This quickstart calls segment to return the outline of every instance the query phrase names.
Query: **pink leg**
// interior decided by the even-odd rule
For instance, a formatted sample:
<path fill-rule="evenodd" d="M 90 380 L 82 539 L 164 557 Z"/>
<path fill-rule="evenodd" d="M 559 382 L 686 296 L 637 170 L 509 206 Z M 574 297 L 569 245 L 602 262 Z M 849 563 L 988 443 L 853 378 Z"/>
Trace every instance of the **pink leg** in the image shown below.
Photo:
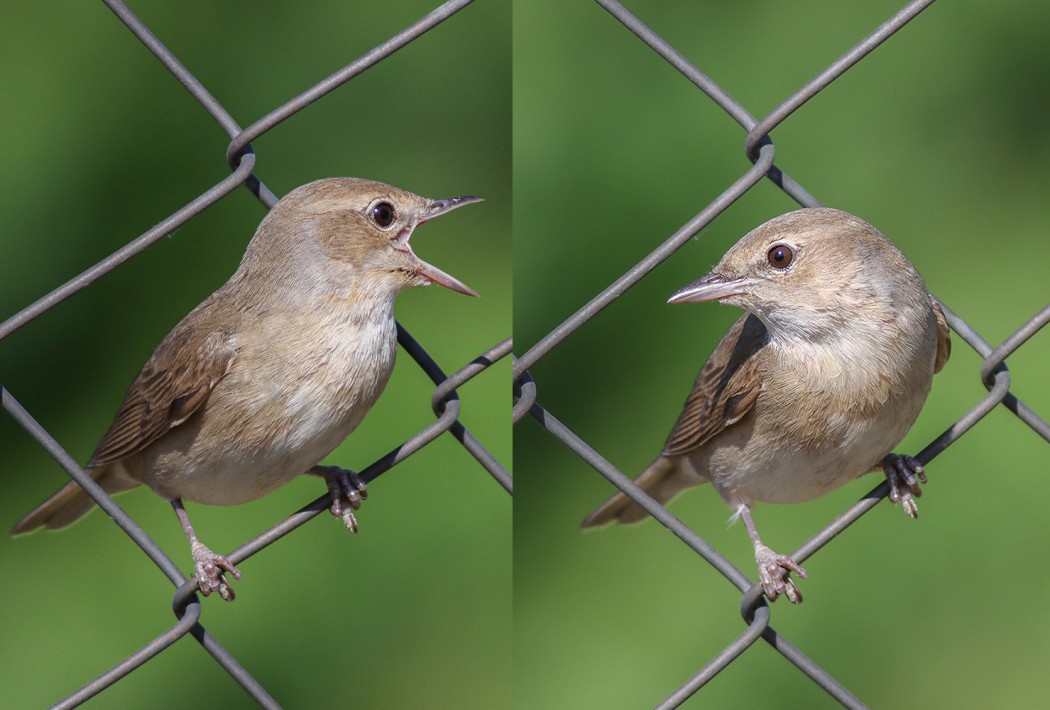
<path fill-rule="evenodd" d="M 737 511 L 743 520 L 754 545 L 760 580 L 766 595 L 771 602 L 781 595 L 786 595 L 791 603 L 798 604 L 803 600 L 801 593 L 789 575 L 793 572 L 803 579 L 807 578 L 807 572 L 789 556 L 777 554 L 762 543 L 752 518 L 749 506 L 742 504 Z"/>
<path fill-rule="evenodd" d="M 233 590 L 223 575 L 228 572 L 238 581 L 242 578 L 241 574 L 225 556 L 215 554 L 198 539 L 189 520 L 188 516 L 181 499 L 175 499 L 171 501 L 190 544 L 195 566 L 195 573 L 201 593 L 206 596 L 217 591 L 222 599 L 226 601 L 232 601 L 235 597 Z"/>

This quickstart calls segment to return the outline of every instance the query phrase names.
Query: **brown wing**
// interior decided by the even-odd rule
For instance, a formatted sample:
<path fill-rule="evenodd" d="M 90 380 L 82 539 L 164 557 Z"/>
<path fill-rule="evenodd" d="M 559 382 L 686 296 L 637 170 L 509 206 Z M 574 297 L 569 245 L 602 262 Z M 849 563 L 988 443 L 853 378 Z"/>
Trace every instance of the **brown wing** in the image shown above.
<path fill-rule="evenodd" d="M 934 369 L 934 373 L 939 373 L 950 357 L 951 348 L 950 331 L 943 311 L 938 301 L 932 295 L 930 296 L 936 318 L 937 326 L 937 351 Z"/>
<path fill-rule="evenodd" d="M 95 451 L 89 466 L 97 466 L 118 460 L 140 451 L 170 429 L 186 421 L 207 399 L 214 387 L 228 371 L 236 353 L 228 333 L 219 330 L 196 332 L 176 329 L 158 347 L 129 389 L 113 423 Z"/>
<path fill-rule="evenodd" d="M 759 318 L 746 313 L 731 328 L 718 345 L 696 379 L 693 389 L 664 447 L 664 456 L 682 456 L 702 446 L 721 431 L 739 421 L 753 406 L 760 392 L 762 383 L 755 355 L 768 341 L 768 333 Z"/>

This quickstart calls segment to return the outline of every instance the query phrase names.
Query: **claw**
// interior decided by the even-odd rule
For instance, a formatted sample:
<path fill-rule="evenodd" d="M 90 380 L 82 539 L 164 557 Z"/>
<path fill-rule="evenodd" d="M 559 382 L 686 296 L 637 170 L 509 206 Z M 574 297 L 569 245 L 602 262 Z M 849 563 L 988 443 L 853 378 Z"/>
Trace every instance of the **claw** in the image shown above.
<path fill-rule="evenodd" d="M 922 496 L 922 492 L 919 483 L 925 484 L 927 480 L 922 464 L 916 459 L 910 456 L 894 454 L 890 454 L 883 459 L 881 463 L 890 489 L 888 497 L 892 503 L 900 505 L 908 516 L 914 519 L 918 517 L 918 507 L 914 499 Z"/>
<path fill-rule="evenodd" d="M 215 554 L 207 547 L 196 540 L 191 546 L 196 576 L 201 593 L 206 597 L 216 591 L 224 601 L 233 601 L 235 597 L 234 591 L 224 575 L 228 573 L 238 580 L 242 578 L 241 572 L 224 556 Z"/>
<path fill-rule="evenodd" d="M 360 509 L 363 500 L 367 499 L 367 493 L 366 484 L 356 472 L 348 470 L 335 466 L 315 466 L 313 471 L 323 476 L 326 482 L 332 502 L 330 510 L 334 516 L 340 518 L 347 529 L 354 533 L 358 531 L 358 524 L 353 511 Z"/>
<path fill-rule="evenodd" d="M 782 595 L 786 596 L 791 603 L 800 604 L 803 600 L 801 592 L 790 575 L 793 571 L 798 577 L 804 579 L 808 577 L 807 572 L 789 556 L 778 554 L 764 545 L 758 544 L 755 548 L 759 574 L 759 578 L 767 598 L 772 602 Z"/>
<path fill-rule="evenodd" d="M 243 577 L 226 556 L 215 554 L 197 538 L 181 499 L 176 497 L 171 502 L 191 546 L 191 552 L 194 562 L 194 572 L 200 591 L 205 597 L 216 591 L 224 601 L 233 601 L 235 597 L 233 590 L 225 577 L 226 572 L 238 580 Z"/>

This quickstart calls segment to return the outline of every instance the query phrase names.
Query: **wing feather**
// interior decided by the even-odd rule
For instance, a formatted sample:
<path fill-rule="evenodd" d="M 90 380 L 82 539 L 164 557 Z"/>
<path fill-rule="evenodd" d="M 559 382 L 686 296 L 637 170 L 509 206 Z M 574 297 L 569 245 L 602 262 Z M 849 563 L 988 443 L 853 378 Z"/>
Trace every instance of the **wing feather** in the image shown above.
<path fill-rule="evenodd" d="M 668 456 L 679 456 L 687 454 L 701 447 L 722 430 L 740 421 L 752 408 L 761 390 L 762 382 L 755 355 L 768 341 L 768 333 L 759 318 L 746 314 L 737 320 L 720 342 L 700 372 L 681 413 L 665 444 L 663 455 Z"/>
<path fill-rule="evenodd" d="M 115 461 L 139 452 L 170 429 L 183 423 L 205 402 L 216 385 L 228 371 L 237 352 L 228 333 L 221 330 L 194 332 L 176 330 L 158 347 L 129 389 L 112 425 L 98 446 L 89 465 L 97 466 Z"/>

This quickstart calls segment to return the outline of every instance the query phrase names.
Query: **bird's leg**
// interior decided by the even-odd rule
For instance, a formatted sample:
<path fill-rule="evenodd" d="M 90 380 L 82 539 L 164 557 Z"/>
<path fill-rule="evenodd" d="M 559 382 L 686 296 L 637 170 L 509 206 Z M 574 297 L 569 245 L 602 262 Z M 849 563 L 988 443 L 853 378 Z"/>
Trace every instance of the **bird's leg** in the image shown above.
<path fill-rule="evenodd" d="M 802 595 L 795 583 L 789 576 L 792 571 L 805 580 L 808 573 L 789 556 L 778 554 L 762 543 L 751 515 L 749 505 L 741 504 L 738 509 L 738 513 L 743 520 L 754 545 L 760 581 L 767 597 L 772 602 L 781 594 L 786 595 L 791 603 L 800 604 L 803 600 Z"/>
<path fill-rule="evenodd" d="M 225 573 L 229 573 L 238 580 L 242 578 L 241 574 L 225 556 L 215 554 L 197 538 L 181 499 L 176 497 L 171 503 L 178 517 L 191 546 L 191 550 L 194 561 L 196 576 L 201 593 L 206 596 L 217 591 L 222 599 L 226 601 L 232 601 L 235 597 L 233 590 L 225 578 Z"/>
<path fill-rule="evenodd" d="M 919 461 L 910 456 L 894 454 L 889 454 L 880 462 L 890 487 L 889 496 L 890 501 L 895 504 L 900 504 L 908 516 L 914 519 L 918 517 L 918 509 L 914 498 L 921 497 L 922 493 L 919 483 L 925 484 L 927 480 L 923 467 Z"/>
<path fill-rule="evenodd" d="M 323 477 L 327 484 L 332 501 L 330 510 L 333 515 L 341 519 L 346 527 L 352 532 L 357 533 L 358 525 L 353 512 L 360 508 L 363 500 L 367 499 L 367 491 L 365 483 L 356 472 L 344 469 L 336 466 L 316 465 L 310 469 L 309 473 Z"/>

